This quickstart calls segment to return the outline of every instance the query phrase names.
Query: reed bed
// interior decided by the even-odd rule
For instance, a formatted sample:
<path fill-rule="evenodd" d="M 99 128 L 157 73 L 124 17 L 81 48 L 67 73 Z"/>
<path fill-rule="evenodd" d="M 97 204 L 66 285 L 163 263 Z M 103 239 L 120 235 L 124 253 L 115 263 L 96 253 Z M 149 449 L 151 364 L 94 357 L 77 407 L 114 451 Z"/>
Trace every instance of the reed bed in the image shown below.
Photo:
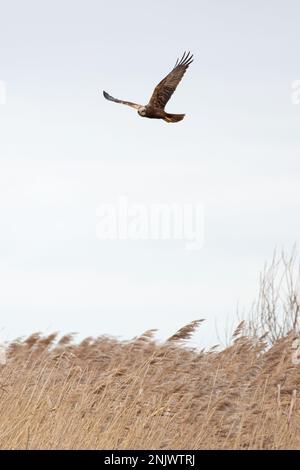
<path fill-rule="evenodd" d="M 118 341 L 110 337 L 87 338 L 80 343 L 74 342 L 71 334 L 59 338 L 57 334 L 43 336 L 37 333 L 26 339 L 12 342 L 7 349 L 6 364 L 0 365 L 0 449 L 296 449 L 300 448 L 300 409 L 299 405 L 300 367 L 297 363 L 298 343 L 295 333 L 291 332 L 270 345 L 265 336 L 258 338 L 245 333 L 245 326 L 242 322 L 233 334 L 231 344 L 224 349 L 214 348 L 204 351 L 188 348 L 185 341 L 201 323 L 196 321 L 181 329 L 163 344 L 157 343 L 151 330 L 130 341 Z"/>
<path fill-rule="evenodd" d="M 46 336 L 36 332 L 27 338 L 14 341 L 0 351 L 0 449 L 240 449 L 300 449 L 300 265 L 293 250 L 290 256 L 276 254 L 261 275 L 258 299 L 251 310 L 248 321 L 241 321 L 232 333 L 226 346 L 202 350 L 190 348 L 188 340 L 196 329 L 201 327 L 202 320 L 196 320 L 184 326 L 163 343 L 155 342 L 155 330 L 150 330 L 130 341 L 119 341 L 110 337 L 87 338 L 78 343 L 71 334 L 61 337 L 56 333 Z"/>

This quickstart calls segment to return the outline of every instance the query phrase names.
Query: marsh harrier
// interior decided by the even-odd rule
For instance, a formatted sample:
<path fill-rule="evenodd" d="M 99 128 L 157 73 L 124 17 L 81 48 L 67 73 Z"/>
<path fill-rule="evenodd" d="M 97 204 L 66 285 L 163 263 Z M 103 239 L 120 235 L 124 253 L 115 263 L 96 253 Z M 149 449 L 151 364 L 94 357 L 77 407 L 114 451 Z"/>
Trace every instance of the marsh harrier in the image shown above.
<path fill-rule="evenodd" d="M 158 119 L 162 119 L 168 122 L 172 122 L 172 123 L 180 121 L 184 118 L 185 114 L 172 114 L 165 112 L 165 107 L 167 103 L 176 89 L 187 69 L 193 61 L 193 56 L 189 52 L 183 54 L 182 58 L 177 60 L 175 65 L 171 72 L 157 85 L 150 99 L 149 103 L 145 106 L 131 102 L 117 99 L 109 95 L 107 92 L 103 91 L 103 94 L 106 99 L 112 101 L 129 106 L 137 110 L 139 115 L 143 117 Z"/>

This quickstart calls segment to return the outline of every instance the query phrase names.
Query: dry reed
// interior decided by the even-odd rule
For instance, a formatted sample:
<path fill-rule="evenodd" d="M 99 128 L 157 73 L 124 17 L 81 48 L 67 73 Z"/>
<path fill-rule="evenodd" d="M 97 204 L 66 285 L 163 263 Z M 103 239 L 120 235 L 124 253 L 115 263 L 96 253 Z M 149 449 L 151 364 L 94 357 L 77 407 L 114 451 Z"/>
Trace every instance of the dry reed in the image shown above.
<path fill-rule="evenodd" d="M 191 334 L 199 322 L 192 322 L 163 344 L 157 344 L 153 339 L 153 330 L 131 341 L 121 342 L 108 337 L 88 338 L 78 344 L 73 343 L 72 334 L 58 340 L 56 334 L 45 337 L 35 333 L 27 339 L 10 344 L 7 353 L 7 363 L 1 366 L 0 393 L 0 448 L 5 449 L 240 449 L 279 449 L 300 447 L 300 408 L 299 404 L 300 366 L 292 362 L 295 335 L 291 333 L 268 346 L 265 338 L 257 339 L 243 334 L 243 325 L 239 325 L 234 333 L 231 345 L 220 351 L 215 348 L 201 352 L 185 347 L 181 342 Z"/>
<path fill-rule="evenodd" d="M 46 336 L 36 333 L 24 340 L 13 341 L 8 347 L 6 364 L 0 364 L 0 449 L 300 449 L 300 359 L 299 318 L 300 314 L 299 271 L 295 271 L 293 258 L 282 258 L 282 265 L 275 257 L 262 276 L 259 300 L 253 311 L 249 322 L 240 322 L 233 333 L 229 346 L 222 349 L 216 347 L 200 351 L 188 348 L 185 342 L 203 320 L 196 320 L 183 327 L 162 345 L 154 341 L 155 330 L 149 330 L 131 341 L 118 341 L 110 337 L 88 338 L 77 344 L 71 334 L 59 338 L 57 333 Z"/>

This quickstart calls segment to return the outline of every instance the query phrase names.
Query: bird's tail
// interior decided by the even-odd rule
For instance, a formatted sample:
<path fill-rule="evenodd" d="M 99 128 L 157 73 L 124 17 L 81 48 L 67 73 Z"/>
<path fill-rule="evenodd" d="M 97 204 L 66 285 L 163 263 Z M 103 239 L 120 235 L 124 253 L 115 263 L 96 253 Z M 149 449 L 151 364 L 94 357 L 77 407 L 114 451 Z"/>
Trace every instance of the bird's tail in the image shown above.
<path fill-rule="evenodd" d="M 184 119 L 185 115 L 186 114 L 173 114 L 165 113 L 164 117 L 164 121 L 173 123 L 178 122 Z"/>

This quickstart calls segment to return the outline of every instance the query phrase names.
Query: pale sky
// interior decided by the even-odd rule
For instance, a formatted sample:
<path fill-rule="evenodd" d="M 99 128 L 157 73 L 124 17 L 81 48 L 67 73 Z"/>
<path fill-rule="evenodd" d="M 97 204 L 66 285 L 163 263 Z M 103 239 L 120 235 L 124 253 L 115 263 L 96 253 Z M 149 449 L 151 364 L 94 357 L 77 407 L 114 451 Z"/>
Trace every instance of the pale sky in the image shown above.
<path fill-rule="evenodd" d="M 239 1 L 193 0 L 185 2 L 163 1 L 84 1 L 54 0 L 47 2 L 13 0 L 0 3 L 0 80 L 6 84 L 6 104 L 0 104 L 0 280 L 1 335 L 4 340 L 36 331 L 78 332 L 82 335 L 108 334 L 127 339 L 150 328 L 158 328 L 160 337 L 168 336 L 192 319 L 207 318 L 195 340 L 199 346 L 216 343 L 215 322 L 220 326 L 234 318 L 237 304 L 247 312 L 257 293 L 259 272 L 276 247 L 289 249 L 300 240 L 300 132 L 300 105 L 291 104 L 292 83 L 300 78 L 299 43 L 300 4 L 297 0 Z M 125 241 L 101 241 L 96 238 L 96 209 L 102 203 L 114 203 L 120 195 L 140 204 L 199 202 L 205 206 L 205 243 L 200 251 L 186 251 L 183 241 L 165 240 Z M 185 120 L 177 124 L 140 118 L 134 110 L 103 100 L 102 89 L 116 97 L 146 104 L 155 86 L 169 71 L 186 49 L 194 53 L 194 61 L 167 106 L 169 112 L 186 113 Z"/>

